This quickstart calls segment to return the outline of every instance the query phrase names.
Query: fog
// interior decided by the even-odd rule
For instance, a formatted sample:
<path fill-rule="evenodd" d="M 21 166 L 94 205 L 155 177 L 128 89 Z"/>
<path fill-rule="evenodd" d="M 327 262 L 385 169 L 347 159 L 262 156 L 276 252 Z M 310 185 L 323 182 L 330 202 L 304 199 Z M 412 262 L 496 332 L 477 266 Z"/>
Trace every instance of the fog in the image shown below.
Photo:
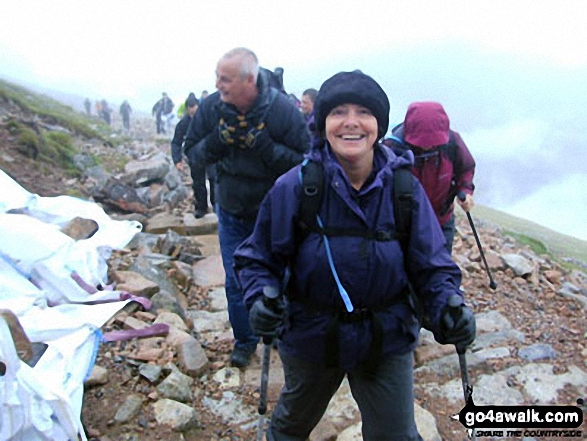
<path fill-rule="evenodd" d="M 81 109 L 83 98 L 108 100 L 115 109 L 127 98 L 133 108 L 147 113 L 165 90 L 178 105 L 191 92 L 214 91 L 215 65 L 220 56 L 234 46 L 248 46 L 257 53 L 261 64 L 268 68 L 283 67 L 286 90 L 299 96 L 306 87 L 319 88 L 323 81 L 338 71 L 360 69 L 375 78 L 388 94 L 391 103 L 390 128 L 402 121 L 407 107 L 412 101 L 431 100 L 442 102 L 449 115 L 452 129 L 460 133 L 477 161 L 475 180 L 477 202 L 533 221 L 563 233 L 587 240 L 587 127 L 587 53 L 582 1 L 570 1 L 555 5 L 545 1 L 414 1 L 409 3 L 369 2 L 355 9 L 332 2 L 301 2 L 278 7 L 267 1 L 258 1 L 253 8 L 241 2 L 181 2 L 165 8 L 137 2 L 68 2 L 34 3 L 8 0 L 0 21 L 0 76 L 46 90 L 59 91 Z"/>

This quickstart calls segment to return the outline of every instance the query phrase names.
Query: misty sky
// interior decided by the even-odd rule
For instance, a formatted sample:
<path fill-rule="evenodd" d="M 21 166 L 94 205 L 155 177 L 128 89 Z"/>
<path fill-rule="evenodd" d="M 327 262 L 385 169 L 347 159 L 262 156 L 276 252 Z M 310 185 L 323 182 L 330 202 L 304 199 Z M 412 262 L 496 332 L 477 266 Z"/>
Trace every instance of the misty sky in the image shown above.
<path fill-rule="evenodd" d="M 179 104 L 191 90 L 198 96 L 203 89 L 214 91 L 214 69 L 219 56 L 235 46 L 251 47 L 266 68 L 284 67 L 286 89 L 298 95 L 308 87 L 318 88 L 323 81 L 338 71 L 358 68 L 375 78 L 388 93 L 392 106 L 391 124 L 401 122 L 409 102 L 421 100 L 441 101 L 451 118 L 451 128 L 460 132 L 477 161 L 476 198 L 480 203 L 520 216 L 562 232 L 587 240 L 587 127 L 587 32 L 583 0 L 554 2 L 537 0 L 495 1 L 293 1 L 179 1 L 166 4 L 134 1 L 50 1 L 3 0 L 0 17 L 0 76 L 110 102 L 115 106 L 126 98 L 134 108 L 148 112 L 164 90 Z"/>

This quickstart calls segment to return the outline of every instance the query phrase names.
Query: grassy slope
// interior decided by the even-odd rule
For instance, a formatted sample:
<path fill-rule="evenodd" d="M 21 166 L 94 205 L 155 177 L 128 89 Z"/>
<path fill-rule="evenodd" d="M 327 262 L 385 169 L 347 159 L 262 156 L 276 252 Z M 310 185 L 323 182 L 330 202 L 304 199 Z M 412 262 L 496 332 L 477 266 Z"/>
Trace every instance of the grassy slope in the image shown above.
<path fill-rule="evenodd" d="M 476 205 L 472 212 L 473 222 L 477 218 L 500 227 L 504 232 L 511 231 L 527 237 L 536 239 L 546 246 L 549 252 L 559 259 L 564 257 L 577 259 L 587 263 L 587 242 L 573 237 L 556 232 L 548 228 L 527 220 L 513 216 L 497 210 L 482 206 Z M 458 208 L 454 211 L 463 213 Z"/>
<path fill-rule="evenodd" d="M 11 101 L 25 112 L 31 114 L 35 114 L 45 121 L 50 123 L 59 125 L 68 129 L 72 132 L 83 136 L 87 138 L 96 138 L 107 142 L 110 129 L 103 121 L 89 118 L 72 108 L 44 95 L 33 92 L 21 86 L 0 79 L 0 100 Z"/>

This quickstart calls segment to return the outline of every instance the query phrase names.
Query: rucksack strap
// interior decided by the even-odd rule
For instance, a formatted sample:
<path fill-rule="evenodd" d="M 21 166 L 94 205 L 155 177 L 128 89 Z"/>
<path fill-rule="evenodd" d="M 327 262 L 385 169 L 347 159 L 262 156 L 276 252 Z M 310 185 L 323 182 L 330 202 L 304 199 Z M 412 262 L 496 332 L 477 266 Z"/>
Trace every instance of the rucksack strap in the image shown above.
<path fill-rule="evenodd" d="M 324 188 L 324 173 L 322 164 L 310 160 L 306 158 L 303 162 L 300 171 L 299 179 L 302 186 L 302 192 L 300 201 L 299 218 L 299 225 L 302 231 L 301 232 L 302 237 L 298 239 L 301 244 L 309 232 L 315 230 L 317 226 L 317 217 L 322 199 Z"/>
<path fill-rule="evenodd" d="M 394 212 L 396 228 L 396 236 L 405 255 L 408 247 L 411 230 L 411 218 L 413 195 L 413 176 L 410 170 L 402 167 L 394 170 Z"/>
<path fill-rule="evenodd" d="M 315 232 L 321 235 L 329 237 L 340 236 L 363 237 L 367 239 L 381 241 L 390 241 L 396 239 L 396 235 L 394 231 L 390 230 L 381 230 L 373 231 L 362 228 L 358 229 L 330 227 L 318 224 L 317 218 L 323 195 L 324 187 L 324 176 L 323 165 L 314 161 L 305 159 L 300 170 L 300 175 L 299 179 L 302 186 L 302 190 L 299 213 L 299 223 L 298 221 L 299 232 L 297 240 L 299 244 L 305 239 L 310 232 Z"/>

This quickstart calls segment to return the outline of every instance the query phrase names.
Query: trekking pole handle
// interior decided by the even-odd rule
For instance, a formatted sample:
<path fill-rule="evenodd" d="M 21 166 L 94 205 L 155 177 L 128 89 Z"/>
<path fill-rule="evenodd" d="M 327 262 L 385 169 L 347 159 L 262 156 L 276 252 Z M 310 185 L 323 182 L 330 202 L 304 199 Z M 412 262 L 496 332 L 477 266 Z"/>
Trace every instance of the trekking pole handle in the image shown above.
<path fill-rule="evenodd" d="M 457 194 L 458 199 L 461 201 L 465 201 L 466 197 L 466 193 L 463 191 L 459 191 Z"/>
<path fill-rule="evenodd" d="M 455 322 L 460 318 L 463 300 L 460 295 L 455 294 L 448 298 L 448 304 L 449 312 L 451 316 Z M 456 351 L 460 355 L 466 353 L 466 346 L 461 345 L 459 344 L 455 344 Z"/>

